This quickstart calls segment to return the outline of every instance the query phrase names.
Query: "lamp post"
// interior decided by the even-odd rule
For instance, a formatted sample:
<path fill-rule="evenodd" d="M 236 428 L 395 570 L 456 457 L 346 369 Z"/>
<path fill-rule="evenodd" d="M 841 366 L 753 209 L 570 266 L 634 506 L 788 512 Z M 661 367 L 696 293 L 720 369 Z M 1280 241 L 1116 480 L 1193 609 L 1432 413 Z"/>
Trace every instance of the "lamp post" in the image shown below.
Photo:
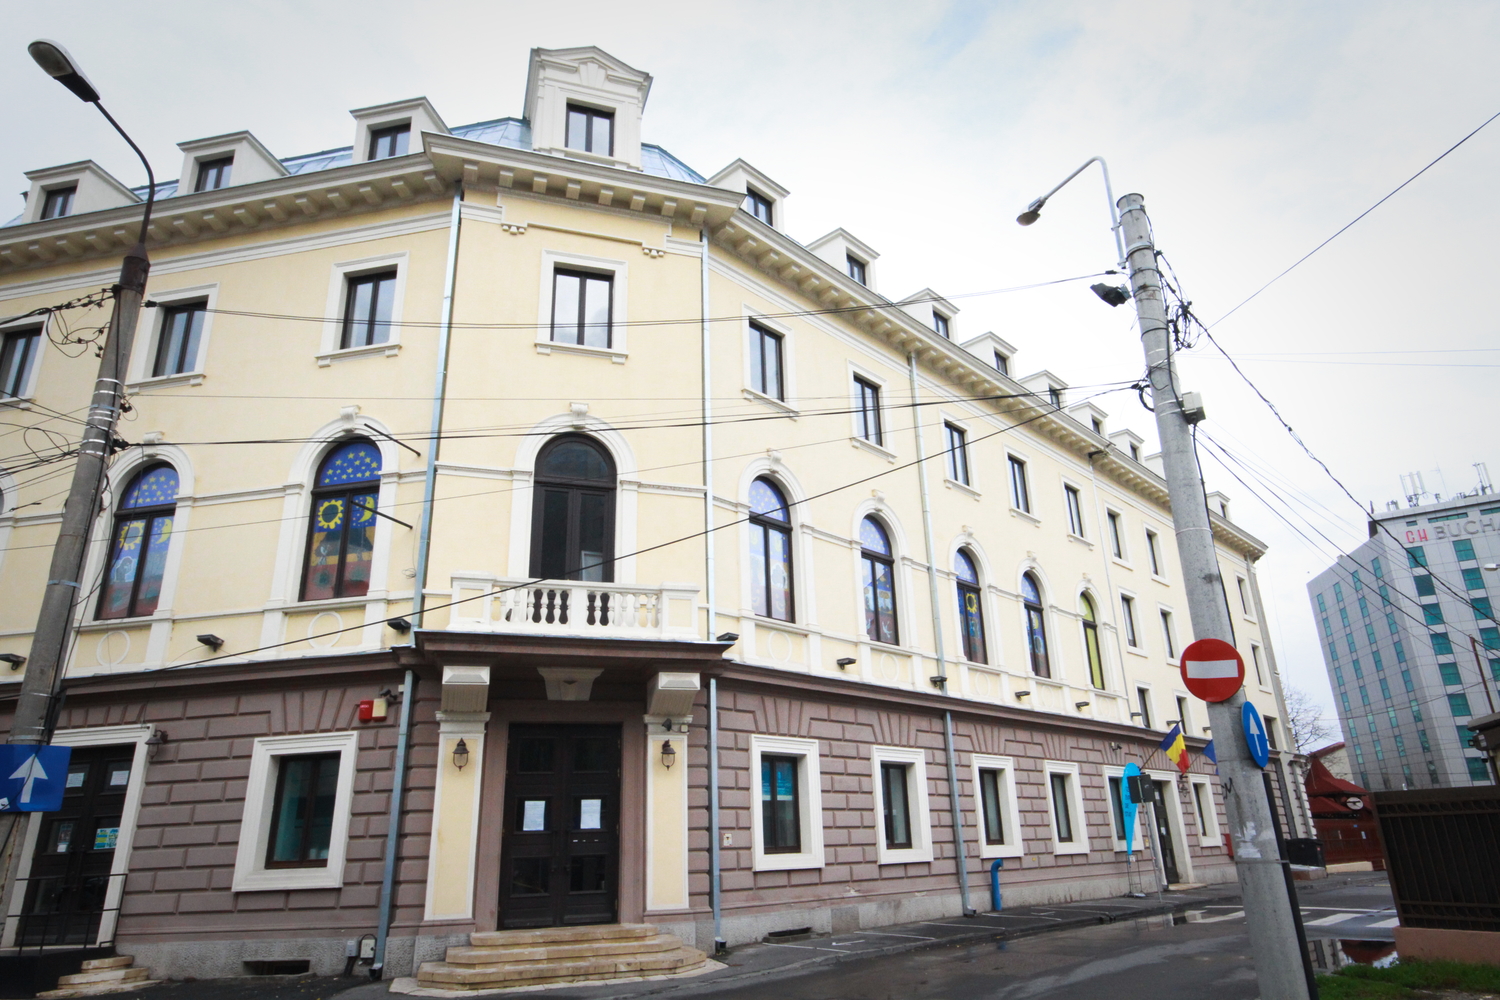
<path fill-rule="evenodd" d="M 1130 288 L 1117 290 L 1135 301 L 1150 382 L 1184 583 L 1195 638 L 1217 638 L 1233 644 L 1233 636 L 1203 484 L 1198 476 L 1192 425 L 1203 418 L 1201 406 L 1185 406 L 1175 373 L 1157 259 L 1142 196 L 1129 193 L 1111 204 L 1118 250 L 1130 276 Z M 1216 741 L 1216 755 L 1234 847 L 1234 857 L 1261 995 L 1279 1000 L 1307 1000 L 1318 995 L 1308 960 L 1294 888 L 1278 843 L 1279 836 L 1260 769 L 1253 761 L 1246 740 L 1227 738 L 1238 726 L 1245 695 L 1242 689 L 1226 700 L 1207 704 L 1212 731 L 1227 737 Z M 1023 226 L 1034 224 L 1045 201 L 1095 161 L 1095 156 L 1016 219 Z M 1123 304 L 1112 300 L 1096 287 L 1095 292 L 1112 305 Z"/>
<path fill-rule="evenodd" d="M 15 713 L 10 743 L 38 745 L 49 743 L 56 723 L 55 703 L 76 604 L 87 590 L 82 577 L 89 533 L 94 520 L 124 394 L 124 379 L 149 269 L 146 241 L 154 199 L 154 173 L 139 147 L 104 108 L 97 91 L 61 44 L 37 39 L 27 49 L 38 65 L 82 100 L 93 104 L 140 158 L 148 176 L 148 193 L 138 241 L 126 251 L 117 283 L 113 287 L 114 305 L 101 353 L 97 378 L 53 555 Z M 19 839 L 9 827 L 0 830 L 0 840 L 11 845 L 0 909 L 6 915 L 20 857 Z M 6 813 L 0 818 L 13 826 L 22 814 Z"/>

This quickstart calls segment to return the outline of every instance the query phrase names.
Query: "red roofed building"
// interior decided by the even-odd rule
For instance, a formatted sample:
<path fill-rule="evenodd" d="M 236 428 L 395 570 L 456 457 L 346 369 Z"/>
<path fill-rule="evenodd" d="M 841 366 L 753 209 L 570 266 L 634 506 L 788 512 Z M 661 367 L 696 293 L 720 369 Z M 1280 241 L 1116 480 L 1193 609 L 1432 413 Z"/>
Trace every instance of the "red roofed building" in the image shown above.
<path fill-rule="evenodd" d="M 1312 752 L 1305 786 L 1318 838 L 1323 842 L 1325 862 L 1329 864 L 1370 861 L 1378 871 L 1384 869 L 1384 858 L 1370 795 L 1366 789 L 1334 774 L 1329 764 L 1337 767 L 1345 747 L 1342 742 Z"/>

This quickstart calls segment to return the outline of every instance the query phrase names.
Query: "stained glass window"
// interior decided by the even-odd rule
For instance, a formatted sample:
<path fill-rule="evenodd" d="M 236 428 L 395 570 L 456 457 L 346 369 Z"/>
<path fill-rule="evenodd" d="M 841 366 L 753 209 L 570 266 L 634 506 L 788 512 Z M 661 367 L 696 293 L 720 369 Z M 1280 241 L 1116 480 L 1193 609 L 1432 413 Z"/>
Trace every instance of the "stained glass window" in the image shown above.
<path fill-rule="evenodd" d="M 977 572 L 971 557 L 962 549 L 955 553 L 954 568 L 957 581 L 962 647 L 965 658 L 972 662 L 987 663 L 983 621 L 982 598 Z"/>
<path fill-rule="evenodd" d="M 99 619 L 138 617 L 153 614 L 159 603 L 179 484 L 178 474 L 171 466 L 159 465 L 139 473 L 124 491 L 113 528 L 111 547 L 98 612 Z"/>
<path fill-rule="evenodd" d="M 381 458 L 378 448 L 367 440 L 355 440 L 338 447 L 326 457 L 317 475 L 310 516 L 308 549 L 301 598 L 308 601 L 362 596 L 368 592 L 373 551 Z"/>
<path fill-rule="evenodd" d="M 1086 652 L 1089 664 L 1091 681 L 1094 687 L 1101 690 L 1105 689 L 1105 681 L 1095 605 L 1089 595 L 1081 595 L 1080 602 Z"/>
<path fill-rule="evenodd" d="M 1037 676 L 1050 677 L 1050 667 L 1040 589 L 1035 577 L 1029 572 L 1022 576 L 1022 593 L 1029 655 L 1033 671 Z"/>
<path fill-rule="evenodd" d="M 759 477 L 750 486 L 750 556 L 753 610 L 756 614 L 786 621 L 794 620 L 791 537 L 787 504 L 780 490 L 768 480 Z"/>
<path fill-rule="evenodd" d="M 890 543 L 885 529 L 872 517 L 866 517 L 861 523 L 860 532 L 863 578 L 863 594 L 867 636 L 872 640 L 894 644 L 898 642 L 893 562 Z"/>

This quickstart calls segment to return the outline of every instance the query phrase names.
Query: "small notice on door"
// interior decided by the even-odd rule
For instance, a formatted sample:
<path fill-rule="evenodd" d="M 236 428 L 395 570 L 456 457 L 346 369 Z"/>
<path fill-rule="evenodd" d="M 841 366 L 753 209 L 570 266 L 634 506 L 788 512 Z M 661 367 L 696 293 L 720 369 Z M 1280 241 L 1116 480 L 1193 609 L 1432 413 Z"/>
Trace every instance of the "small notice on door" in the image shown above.
<path fill-rule="evenodd" d="M 119 827 L 101 827 L 96 830 L 93 850 L 114 850 L 117 843 Z"/>
<path fill-rule="evenodd" d="M 546 829 L 545 821 L 547 800 L 524 800 L 521 832 L 540 832 Z"/>
<path fill-rule="evenodd" d="M 580 814 L 578 828 L 582 830 L 601 830 L 601 815 L 602 799 L 592 798 L 585 798 L 580 800 Z"/>

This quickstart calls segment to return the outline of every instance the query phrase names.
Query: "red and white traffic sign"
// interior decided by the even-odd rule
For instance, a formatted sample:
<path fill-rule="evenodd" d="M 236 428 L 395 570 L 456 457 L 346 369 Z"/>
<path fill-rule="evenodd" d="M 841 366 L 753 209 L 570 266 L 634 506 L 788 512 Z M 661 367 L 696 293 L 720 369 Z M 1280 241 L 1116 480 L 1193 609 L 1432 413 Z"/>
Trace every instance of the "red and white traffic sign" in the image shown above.
<path fill-rule="evenodd" d="M 1185 685 L 1194 696 L 1209 702 L 1221 702 L 1230 698 L 1242 687 L 1245 675 L 1245 666 L 1242 658 L 1234 646 L 1221 640 L 1208 638 L 1198 640 L 1190 644 L 1181 654 L 1181 672 Z"/>

